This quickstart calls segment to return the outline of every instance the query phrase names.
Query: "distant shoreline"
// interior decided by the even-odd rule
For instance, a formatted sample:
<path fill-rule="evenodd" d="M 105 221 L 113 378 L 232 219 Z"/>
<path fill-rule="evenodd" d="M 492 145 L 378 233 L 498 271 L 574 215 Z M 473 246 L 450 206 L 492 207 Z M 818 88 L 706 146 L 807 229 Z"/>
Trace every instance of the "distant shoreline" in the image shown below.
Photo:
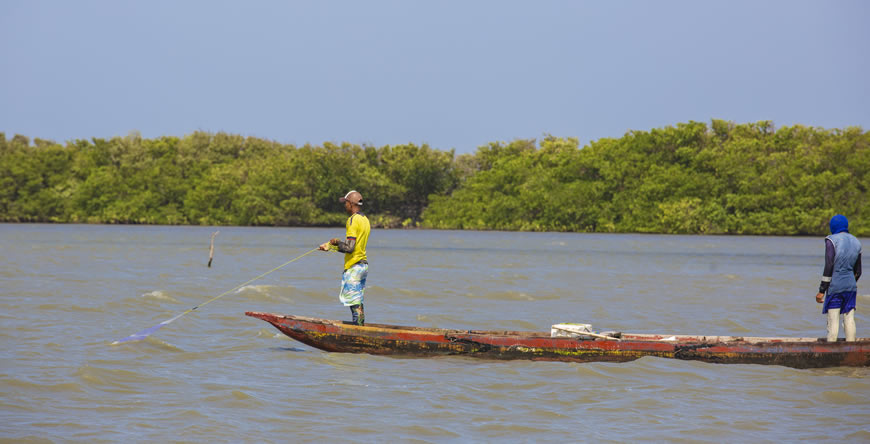
<path fill-rule="evenodd" d="M 373 229 L 389 230 L 430 231 L 488 232 L 515 233 L 563 233 L 567 234 L 626 235 L 675 236 L 739 237 L 744 236 L 767 237 L 815 238 L 821 235 L 805 234 L 735 234 L 680 233 L 682 234 L 668 233 L 638 232 L 588 232 L 566 231 L 534 231 L 512 230 L 478 229 L 434 228 L 416 226 L 412 227 L 392 227 L 372 226 Z M 161 227 L 210 228 L 305 228 L 328 229 L 343 229 L 342 225 L 305 225 L 283 226 L 255 225 L 207 225 L 173 224 L 124 223 L 50 222 L 20 222 L 0 221 L 0 225 L 74 225 L 97 226 L 128 226 Z M 865 236 L 855 236 L 861 239 Z"/>
<path fill-rule="evenodd" d="M 415 144 L 375 147 L 347 143 L 297 146 L 233 134 L 198 132 L 185 136 L 145 139 L 136 133 L 110 139 L 79 140 L 63 144 L 16 135 L 10 139 L 0 132 L 0 221 L 166 225 L 327 227 L 343 225 L 347 218 L 336 200 L 352 189 L 362 192 L 372 226 L 388 229 L 451 229 L 489 231 L 820 236 L 828 233 L 828 220 L 837 213 L 848 216 L 853 235 L 870 235 L 870 194 L 865 178 L 870 177 L 870 133 L 860 128 L 826 129 L 799 125 L 777 128 L 769 121 L 741 124 L 715 119 L 708 123 L 690 121 L 648 131 L 631 131 L 617 139 L 601 139 L 581 147 L 577 139 L 547 136 L 540 140 L 496 141 L 464 155 Z"/>

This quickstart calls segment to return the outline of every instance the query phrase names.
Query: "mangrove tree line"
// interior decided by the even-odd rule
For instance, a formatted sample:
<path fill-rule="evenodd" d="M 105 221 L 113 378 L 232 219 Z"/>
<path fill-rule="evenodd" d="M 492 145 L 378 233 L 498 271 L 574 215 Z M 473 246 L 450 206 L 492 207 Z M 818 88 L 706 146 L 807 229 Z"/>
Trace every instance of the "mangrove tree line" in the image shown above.
<path fill-rule="evenodd" d="M 775 129 L 770 122 L 739 124 L 715 119 L 711 123 L 691 122 L 648 131 L 632 131 L 619 138 L 600 139 L 580 148 L 578 139 L 547 136 L 540 141 L 493 142 L 465 155 L 414 144 L 374 147 L 346 143 L 296 146 L 231 134 L 198 132 L 182 137 L 143 138 L 136 133 L 109 139 L 76 140 L 64 143 L 0 134 L 0 222 L 26 222 L 310 226 L 343 224 L 345 216 L 336 198 L 352 188 L 364 193 L 367 213 L 377 227 L 606 232 L 825 235 L 829 218 L 838 212 L 849 216 L 853 235 L 870 234 L 870 135 L 860 128 L 824 129 L 797 125 Z"/>

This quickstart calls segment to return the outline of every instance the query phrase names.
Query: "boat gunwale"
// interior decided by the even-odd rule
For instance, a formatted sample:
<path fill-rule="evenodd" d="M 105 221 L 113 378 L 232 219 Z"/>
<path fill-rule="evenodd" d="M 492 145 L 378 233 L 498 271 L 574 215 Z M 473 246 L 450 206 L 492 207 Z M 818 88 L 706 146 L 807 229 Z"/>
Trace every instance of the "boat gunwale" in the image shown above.
<path fill-rule="evenodd" d="M 554 337 L 548 332 L 497 330 L 468 330 L 407 326 L 387 324 L 368 324 L 361 326 L 334 320 L 294 315 L 281 315 L 273 313 L 255 312 L 246 312 L 246 315 L 268 321 L 265 317 L 298 321 L 339 328 L 346 334 L 366 336 L 382 331 L 389 332 L 410 332 L 416 334 L 429 334 L 440 337 L 463 336 L 486 337 L 504 339 L 513 338 L 522 339 L 552 339 L 576 341 L 605 342 L 610 340 L 600 338 L 580 339 L 576 337 Z M 693 335 L 642 334 L 641 333 L 621 333 L 622 342 L 631 342 L 681 345 L 685 344 L 728 345 L 817 345 L 834 348 L 865 345 L 870 344 L 870 338 L 858 338 L 854 341 L 847 342 L 841 339 L 836 342 L 827 342 L 825 338 L 768 337 Z"/>

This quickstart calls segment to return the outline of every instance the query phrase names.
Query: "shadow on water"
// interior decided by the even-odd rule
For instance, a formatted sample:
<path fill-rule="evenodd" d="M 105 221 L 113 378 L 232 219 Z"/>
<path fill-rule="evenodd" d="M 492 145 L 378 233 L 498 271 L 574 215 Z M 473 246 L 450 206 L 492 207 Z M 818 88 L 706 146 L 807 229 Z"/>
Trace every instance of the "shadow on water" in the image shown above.
<path fill-rule="evenodd" d="M 306 352 L 310 352 L 311 350 L 294 347 L 271 347 L 267 350 L 274 351 L 278 351 L 293 352 L 297 353 Z"/>

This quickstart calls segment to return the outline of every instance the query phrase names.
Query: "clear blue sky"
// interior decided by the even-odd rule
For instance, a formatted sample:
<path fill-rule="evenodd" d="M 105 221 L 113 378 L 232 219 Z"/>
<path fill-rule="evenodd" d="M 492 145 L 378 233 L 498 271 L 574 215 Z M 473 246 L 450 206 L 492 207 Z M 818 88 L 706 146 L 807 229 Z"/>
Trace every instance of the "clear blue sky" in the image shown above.
<path fill-rule="evenodd" d="M 707 122 L 714 117 L 742 123 L 771 119 L 777 127 L 796 123 L 827 128 L 870 127 L 870 1 L 326 1 L 85 0 L 81 1 L 0 0 L 0 131 L 58 141 L 121 136 L 138 129 L 144 137 L 181 136 L 199 130 L 236 133 L 295 144 L 345 141 L 380 146 L 413 142 L 464 154 L 490 142 L 552 135 L 589 141 L 694 120 Z"/>

